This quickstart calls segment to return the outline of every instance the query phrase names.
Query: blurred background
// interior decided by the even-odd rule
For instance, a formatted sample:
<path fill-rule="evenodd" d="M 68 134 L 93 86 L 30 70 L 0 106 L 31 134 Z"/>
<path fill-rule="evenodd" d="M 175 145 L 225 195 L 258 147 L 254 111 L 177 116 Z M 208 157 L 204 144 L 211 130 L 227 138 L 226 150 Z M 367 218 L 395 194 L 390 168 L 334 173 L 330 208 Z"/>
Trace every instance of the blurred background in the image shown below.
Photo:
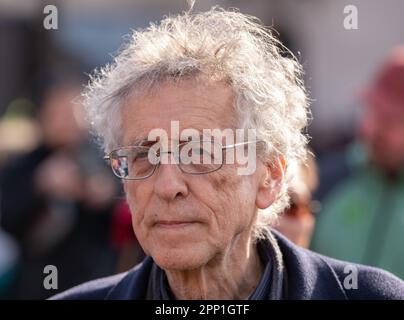
<path fill-rule="evenodd" d="M 131 29 L 142 28 L 168 14 L 180 12 L 188 8 L 185 0 L 71 0 L 67 1 L 13 0 L 0 0 L 0 299 L 43 299 L 85 281 L 126 270 L 142 259 L 143 253 L 132 233 L 129 211 L 124 201 L 120 185 L 102 159 L 102 153 L 88 135 L 80 103 L 80 92 L 93 69 L 112 61 Z M 339 0 L 232 0 L 195 2 L 194 11 L 204 11 L 214 5 L 239 8 L 241 12 L 257 16 L 266 25 L 273 27 L 281 40 L 297 57 L 304 67 L 306 87 L 310 93 L 313 117 L 309 130 L 312 139 L 310 145 L 314 155 L 291 188 L 292 204 L 276 226 L 297 244 L 337 258 L 382 267 L 404 279 L 404 127 L 404 2 L 400 0 Z M 58 269 L 58 290 L 46 290 L 43 285 L 45 265 L 55 265 Z M 44 29 L 44 6 L 54 4 L 58 11 L 57 30 Z M 343 22 L 349 14 L 343 10 L 348 4 L 357 7 L 358 29 L 346 29 Z"/>

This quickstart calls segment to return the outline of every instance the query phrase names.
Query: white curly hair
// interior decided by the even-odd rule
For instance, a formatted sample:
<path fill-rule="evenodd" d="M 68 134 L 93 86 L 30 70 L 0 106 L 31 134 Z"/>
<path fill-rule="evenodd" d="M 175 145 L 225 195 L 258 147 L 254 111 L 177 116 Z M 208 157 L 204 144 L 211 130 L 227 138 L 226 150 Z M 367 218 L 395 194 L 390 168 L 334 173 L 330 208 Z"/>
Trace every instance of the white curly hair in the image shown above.
<path fill-rule="evenodd" d="M 94 132 L 106 153 L 120 146 L 122 137 L 122 122 L 120 109 L 128 97 L 135 92 L 145 92 L 165 80 L 176 80 L 203 75 L 212 79 L 225 80 L 234 92 L 234 108 L 238 121 L 238 128 L 255 129 L 257 138 L 265 141 L 267 146 L 261 156 L 268 161 L 273 161 L 282 155 L 287 162 L 287 169 L 278 198 L 267 210 L 259 210 L 254 231 L 255 238 L 259 238 L 263 233 L 263 229 L 280 213 L 287 207 L 289 200 L 287 193 L 289 177 L 302 160 L 306 159 L 308 137 L 305 131 L 310 117 L 309 103 L 302 79 L 302 68 L 295 57 L 274 37 L 272 30 L 263 26 L 257 18 L 243 14 L 234 9 L 228 10 L 213 6 L 209 11 L 198 13 L 185 12 L 178 15 L 165 17 L 159 24 L 152 24 L 146 29 L 134 31 L 131 35 L 130 40 L 111 64 L 95 72 L 84 92 L 84 103 L 88 118 Z"/>

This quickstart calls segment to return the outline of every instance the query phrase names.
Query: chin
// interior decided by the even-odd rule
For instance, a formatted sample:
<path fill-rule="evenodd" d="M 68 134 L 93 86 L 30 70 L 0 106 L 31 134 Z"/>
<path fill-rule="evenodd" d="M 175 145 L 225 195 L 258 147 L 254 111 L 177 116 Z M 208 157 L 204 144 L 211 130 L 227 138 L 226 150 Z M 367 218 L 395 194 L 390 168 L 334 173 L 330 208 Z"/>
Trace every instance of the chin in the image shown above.
<path fill-rule="evenodd" d="M 184 271 L 189 270 L 196 269 L 206 264 L 210 260 L 210 256 L 207 251 L 202 249 L 198 246 L 194 247 L 190 245 L 184 245 L 184 247 L 180 247 L 172 248 L 166 246 L 159 248 L 155 248 L 151 254 L 153 259 L 159 267 L 165 270 L 169 270 Z"/>

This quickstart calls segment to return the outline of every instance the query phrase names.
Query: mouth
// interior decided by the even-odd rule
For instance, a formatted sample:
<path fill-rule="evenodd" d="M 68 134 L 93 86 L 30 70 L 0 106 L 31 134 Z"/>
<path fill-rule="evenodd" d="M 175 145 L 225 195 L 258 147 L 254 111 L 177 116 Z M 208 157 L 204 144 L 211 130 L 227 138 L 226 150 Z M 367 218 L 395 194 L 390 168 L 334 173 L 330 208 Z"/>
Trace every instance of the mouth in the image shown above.
<path fill-rule="evenodd" d="M 169 229 L 178 229 L 187 227 L 193 225 L 197 223 L 196 221 L 189 221 L 173 220 L 167 221 L 169 220 L 161 220 L 157 222 L 156 222 L 155 226 L 160 228 Z"/>

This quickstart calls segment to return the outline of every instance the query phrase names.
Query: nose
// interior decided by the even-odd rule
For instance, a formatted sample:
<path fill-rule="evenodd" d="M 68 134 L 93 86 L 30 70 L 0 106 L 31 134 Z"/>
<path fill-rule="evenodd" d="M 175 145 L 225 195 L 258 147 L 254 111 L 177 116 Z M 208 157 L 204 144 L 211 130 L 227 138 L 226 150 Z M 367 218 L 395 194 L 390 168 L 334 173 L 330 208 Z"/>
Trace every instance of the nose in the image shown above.
<path fill-rule="evenodd" d="M 171 164 L 160 164 L 155 173 L 156 177 L 154 183 L 154 192 L 157 196 L 166 201 L 172 201 L 176 199 L 185 197 L 189 194 L 188 186 L 185 180 L 182 172 L 177 164 L 169 163 Z"/>

